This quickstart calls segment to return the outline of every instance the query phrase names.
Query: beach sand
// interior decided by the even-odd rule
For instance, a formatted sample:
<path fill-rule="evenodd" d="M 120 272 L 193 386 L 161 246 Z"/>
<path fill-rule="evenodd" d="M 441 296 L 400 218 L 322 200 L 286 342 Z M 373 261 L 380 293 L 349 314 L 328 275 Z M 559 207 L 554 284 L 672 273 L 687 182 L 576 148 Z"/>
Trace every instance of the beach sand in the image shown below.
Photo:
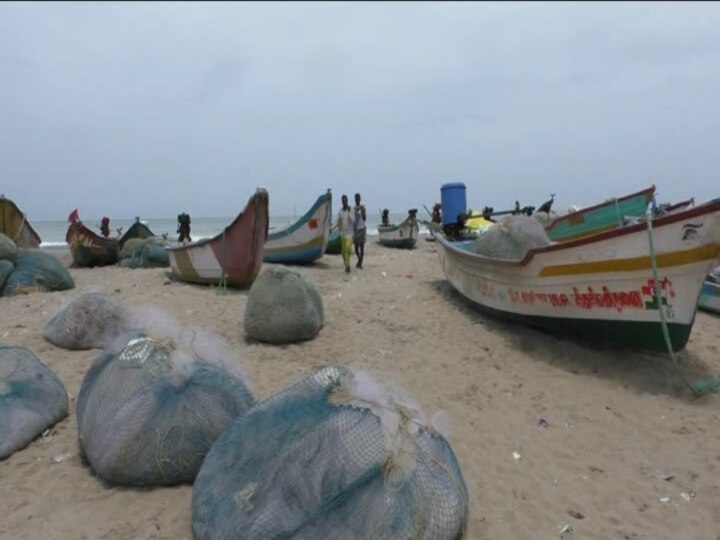
<path fill-rule="evenodd" d="M 444 409 L 451 425 L 448 437 L 458 457 L 469 492 L 468 538 L 500 540 L 559 539 L 561 528 L 570 527 L 564 539 L 657 539 L 714 540 L 720 537 L 720 395 L 710 395 L 697 399 L 672 369 L 667 358 L 587 345 L 488 318 L 471 309 L 443 278 L 434 247 L 424 241 L 413 251 L 391 250 L 369 242 L 364 270 L 344 275 L 340 256 L 325 256 L 314 266 L 297 268 L 316 285 L 325 303 L 326 325 L 313 342 L 283 347 L 246 343 L 242 323 L 247 291 L 230 290 L 223 296 L 212 288 L 165 281 L 166 269 L 70 269 L 77 286 L 75 290 L 0 299 L 0 343 L 27 347 L 60 376 L 71 396 L 70 415 L 55 426 L 51 439 L 39 440 L 0 463 L 0 537 L 11 539 L 190 539 L 191 486 L 147 490 L 110 487 L 100 482 L 78 457 L 75 401 L 84 373 L 98 351 L 68 352 L 43 341 L 42 327 L 61 302 L 93 289 L 107 291 L 129 307 L 150 303 L 164 309 L 184 324 L 200 325 L 218 333 L 242 353 L 254 395 L 260 400 L 290 385 L 320 365 L 341 364 L 368 369 L 408 391 L 430 415 Z M 718 318 L 699 312 L 688 348 L 679 355 L 699 373 L 720 373 Z"/>

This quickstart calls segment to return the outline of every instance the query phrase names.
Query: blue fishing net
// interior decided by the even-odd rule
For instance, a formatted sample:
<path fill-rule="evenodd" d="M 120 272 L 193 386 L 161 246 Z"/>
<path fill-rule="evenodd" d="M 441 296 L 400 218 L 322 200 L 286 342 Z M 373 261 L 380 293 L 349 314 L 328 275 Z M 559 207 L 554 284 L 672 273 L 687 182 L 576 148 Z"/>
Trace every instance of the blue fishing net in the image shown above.
<path fill-rule="evenodd" d="M 3 233 L 0 233 L 0 260 L 14 261 L 18 253 L 18 249 L 14 241 Z"/>
<path fill-rule="evenodd" d="M 121 251 L 121 257 L 120 266 L 128 268 L 144 268 L 169 267 L 169 256 L 167 250 L 167 246 L 159 239 L 155 237 L 145 239 L 130 239 L 124 245 Z"/>
<path fill-rule="evenodd" d="M 141 486 L 169 485 L 192 481 L 213 442 L 238 416 L 252 405 L 254 401 L 244 382 L 221 366 L 207 362 L 202 353 L 208 350 L 207 339 L 190 332 L 163 339 L 152 338 L 140 331 L 132 331 L 119 337 L 98 356 L 84 377 L 77 401 L 77 415 L 80 449 L 100 478 L 114 484 Z M 196 336 L 198 348 L 194 347 Z"/>
<path fill-rule="evenodd" d="M 29 444 L 45 430 L 67 415 L 68 407 L 68 397 L 64 386 L 57 376 L 30 351 L 21 347 L 0 346 L 0 459 L 5 458 Z"/>
<path fill-rule="evenodd" d="M 14 270 L 14 264 L 8 260 L 4 260 L 0 259 L 0 289 L 1 291 L 7 279 L 12 273 Z"/>
<path fill-rule="evenodd" d="M 40 250 L 22 250 L 17 255 L 15 262 L 15 268 L 12 274 L 8 277 L 2 290 L 2 295 L 7 296 L 42 291 L 56 291 L 72 289 L 75 285 L 73 280 L 64 264 L 56 257 Z"/>
<path fill-rule="evenodd" d="M 322 300 L 314 286 L 297 271 L 279 266 L 267 269 L 255 280 L 250 289 L 244 315 L 244 329 L 249 339 L 276 344 L 291 343 L 313 339 L 318 333 L 324 322 L 324 310 Z"/>
<path fill-rule="evenodd" d="M 455 455 L 447 440 L 431 429 L 418 425 L 412 411 L 359 379 L 358 374 L 345 368 L 329 367 L 320 370 L 295 385 L 260 403 L 243 415 L 218 438 L 204 462 L 194 484 L 192 502 L 192 530 L 196 540 L 265 539 L 424 539 L 441 540 L 462 538 L 467 518 L 467 490 Z"/>
<path fill-rule="evenodd" d="M 60 347 L 73 350 L 78 350 L 94 348 L 103 348 L 119 335 L 127 331 L 129 322 L 128 315 L 122 305 L 114 298 L 107 294 L 99 292 L 90 292 L 76 298 L 60 308 L 47 322 L 43 329 L 43 336 L 50 342 Z"/>

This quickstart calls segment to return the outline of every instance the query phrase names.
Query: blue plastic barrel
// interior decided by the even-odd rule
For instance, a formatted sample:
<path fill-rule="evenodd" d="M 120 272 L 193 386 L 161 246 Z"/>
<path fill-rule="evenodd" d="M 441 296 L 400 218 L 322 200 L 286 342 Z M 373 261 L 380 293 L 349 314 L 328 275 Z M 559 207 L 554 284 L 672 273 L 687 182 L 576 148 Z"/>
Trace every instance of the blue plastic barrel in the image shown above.
<path fill-rule="evenodd" d="M 443 226 L 449 224 L 454 224 L 457 220 L 458 213 L 464 213 L 467 211 L 466 194 L 466 187 L 464 183 L 460 182 L 452 182 L 441 185 L 441 194 L 442 222 Z"/>

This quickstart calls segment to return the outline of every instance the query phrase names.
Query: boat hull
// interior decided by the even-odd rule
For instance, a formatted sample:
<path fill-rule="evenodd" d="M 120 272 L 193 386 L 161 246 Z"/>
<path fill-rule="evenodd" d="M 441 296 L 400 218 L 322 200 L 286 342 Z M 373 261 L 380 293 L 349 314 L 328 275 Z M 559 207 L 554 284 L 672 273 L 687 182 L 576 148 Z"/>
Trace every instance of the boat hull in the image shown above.
<path fill-rule="evenodd" d="M 203 240 L 183 246 L 168 247 L 169 260 L 172 274 L 182 281 L 199 284 L 220 284 L 224 278 L 226 284 L 235 287 L 246 287 L 252 284 L 259 273 L 262 265 L 262 255 L 268 228 L 268 193 L 263 189 L 259 189 L 250 199 L 245 208 L 223 232 L 211 239 Z"/>
<path fill-rule="evenodd" d="M 637 217 L 644 216 L 647 208 L 652 200 L 655 190 L 655 185 L 644 190 L 618 198 L 614 198 L 599 204 L 558 217 L 545 226 L 546 233 L 551 240 L 557 242 L 563 242 L 583 238 L 609 230 L 623 225 L 623 218 L 628 216 Z"/>
<path fill-rule="evenodd" d="M 720 283 L 716 283 L 709 281 L 705 281 L 703 285 L 702 291 L 698 306 L 702 310 L 720 315 Z"/>
<path fill-rule="evenodd" d="M 660 309 L 666 318 L 673 351 L 682 350 L 690 335 L 703 282 L 716 260 L 720 249 L 720 202 L 715 201 L 688 211 L 653 220 L 653 238 L 662 301 L 658 303 L 655 296 L 647 224 L 641 223 L 599 234 L 589 238 L 531 250 L 522 261 L 498 260 L 480 256 L 463 249 L 469 242 L 451 243 L 441 235 L 436 235 L 436 246 L 444 274 L 454 288 L 482 311 L 507 319 L 515 320 L 553 332 L 567 333 L 586 338 L 611 342 L 633 348 L 657 351 L 667 351 L 660 321 Z"/>
<path fill-rule="evenodd" d="M 341 241 L 341 237 L 340 233 L 336 230 L 331 230 L 325 252 L 325 254 L 330 254 L 334 255 L 341 254 L 342 248 Z"/>
<path fill-rule="evenodd" d="M 13 201 L 5 197 L 0 196 L 0 233 L 4 234 L 14 241 L 16 245 L 19 249 L 34 249 L 39 247 L 41 243 L 41 238 L 26 219 L 26 215 L 17 207 Z"/>
<path fill-rule="evenodd" d="M 132 224 L 119 240 L 118 243 L 118 247 L 121 251 L 126 242 L 131 239 L 146 239 L 154 236 L 151 230 L 144 224 L 138 221 Z"/>
<path fill-rule="evenodd" d="M 419 236 L 419 225 L 416 219 L 406 218 L 400 225 L 378 226 L 379 242 L 384 246 L 403 249 L 412 249 L 417 244 L 417 240 Z"/>
<path fill-rule="evenodd" d="M 326 194 L 320 196 L 308 212 L 295 223 L 286 228 L 269 234 L 263 253 L 263 262 L 290 264 L 308 264 L 320 259 L 326 250 L 331 227 L 331 193 L 329 189 Z"/>
<path fill-rule="evenodd" d="M 69 225 L 66 235 L 66 241 L 70 249 L 73 261 L 73 265 L 77 267 L 87 267 L 104 266 L 116 264 L 119 258 L 118 249 L 118 239 L 104 238 L 96 234 L 86 227 L 79 221 L 74 222 Z"/>

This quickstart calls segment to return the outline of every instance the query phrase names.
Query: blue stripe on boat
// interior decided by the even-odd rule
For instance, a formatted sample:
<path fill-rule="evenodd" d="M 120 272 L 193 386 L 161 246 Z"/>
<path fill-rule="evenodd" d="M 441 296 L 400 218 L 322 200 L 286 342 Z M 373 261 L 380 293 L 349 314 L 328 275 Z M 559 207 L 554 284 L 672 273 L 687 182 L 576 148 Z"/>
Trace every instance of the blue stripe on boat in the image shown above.
<path fill-rule="evenodd" d="M 286 263 L 305 264 L 313 262 L 318 259 L 323 255 L 323 248 L 321 246 L 292 252 L 264 253 L 263 256 L 263 261 L 270 263 Z"/>

